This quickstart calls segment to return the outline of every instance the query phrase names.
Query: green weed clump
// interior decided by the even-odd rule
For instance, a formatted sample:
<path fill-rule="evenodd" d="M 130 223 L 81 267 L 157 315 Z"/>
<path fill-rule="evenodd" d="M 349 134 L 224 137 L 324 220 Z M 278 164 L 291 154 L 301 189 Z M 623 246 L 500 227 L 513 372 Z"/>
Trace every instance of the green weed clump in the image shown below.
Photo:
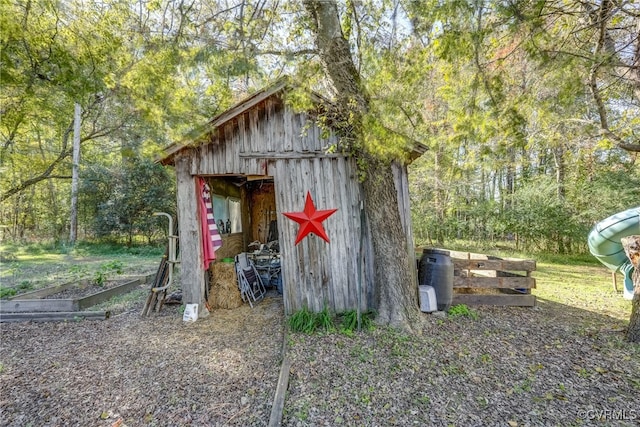
<path fill-rule="evenodd" d="M 316 323 L 315 314 L 305 307 L 292 315 L 289 319 L 289 326 L 293 332 L 299 332 L 308 334 L 312 334 L 316 329 Z"/>
<path fill-rule="evenodd" d="M 460 305 L 455 305 L 449 308 L 448 313 L 449 317 L 468 317 L 474 320 L 478 320 L 478 316 L 477 312 L 471 309 L 465 304 L 458 304 Z"/>
<path fill-rule="evenodd" d="M 357 310 L 349 310 L 339 315 L 340 321 L 340 332 L 345 334 L 350 335 L 358 329 L 358 314 Z M 365 312 L 360 314 L 361 329 L 366 330 L 370 330 L 373 326 L 373 312 Z"/>
<path fill-rule="evenodd" d="M 331 314 L 326 306 L 320 313 L 314 313 L 305 307 L 292 315 L 288 320 L 290 328 L 294 332 L 300 332 L 308 334 L 312 334 L 318 331 L 329 332 L 333 332 L 337 330 L 341 333 L 348 335 L 352 335 L 358 328 L 358 319 L 356 310 L 350 310 L 335 316 Z M 361 328 L 367 330 L 372 328 L 373 324 L 373 312 L 361 313 Z"/>
<path fill-rule="evenodd" d="M 27 281 L 23 281 L 15 287 L 9 287 L 0 285 L 0 299 L 3 298 L 15 296 L 19 292 L 24 292 L 32 290 L 34 286 L 31 282 Z"/>
<path fill-rule="evenodd" d="M 10 297 L 16 295 L 17 291 L 15 288 L 11 288 L 2 286 L 0 286 L 0 299 Z"/>
<path fill-rule="evenodd" d="M 315 315 L 315 322 L 316 328 L 328 332 L 332 331 L 335 329 L 332 316 L 327 307 L 325 306 L 323 310 Z"/>
<path fill-rule="evenodd" d="M 123 274 L 123 263 L 117 260 L 113 260 L 108 262 L 101 265 L 99 270 L 95 272 L 94 279 L 94 283 L 99 286 L 103 286 L 106 282 L 109 274 Z"/>

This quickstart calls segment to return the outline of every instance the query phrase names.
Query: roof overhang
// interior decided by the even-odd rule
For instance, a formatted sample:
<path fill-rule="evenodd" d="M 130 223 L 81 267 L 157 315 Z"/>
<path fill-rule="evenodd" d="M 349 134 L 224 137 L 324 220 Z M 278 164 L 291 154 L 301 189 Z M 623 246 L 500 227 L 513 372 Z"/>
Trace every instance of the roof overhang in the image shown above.
<path fill-rule="evenodd" d="M 188 138 L 180 142 L 176 142 L 165 147 L 163 156 L 155 162 L 165 165 L 172 165 L 176 156 L 182 151 L 199 145 L 206 138 L 204 137 L 219 128 L 229 121 L 247 111 L 276 94 L 295 89 L 290 83 L 289 78 L 285 77 L 278 80 L 273 84 L 242 100 L 228 109 L 212 118 L 212 119 L 194 133 L 197 136 Z M 407 147 L 410 151 L 409 156 L 410 162 L 419 157 L 427 151 L 428 147 L 412 138 L 389 129 L 387 130 L 398 135 L 407 141 Z M 312 91 L 308 91 L 307 94 L 312 102 L 319 106 L 331 105 L 331 101 Z"/>
<path fill-rule="evenodd" d="M 228 121 L 250 109 L 270 97 L 287 88 L 288 83 L 286 79 L 281 79 L 274 84 L 244 99 L 228 109 L 214 117 L 201 129 L 198 136 L 188 141 L 176 142 L 169 145 L 165 148 L 163 157 L 157 161 L 164 165 L 172 164 L 176 154 L 183 150 L 196 145 L 202 138 L 202 136 L 207 134 L 221 126 Z"/>

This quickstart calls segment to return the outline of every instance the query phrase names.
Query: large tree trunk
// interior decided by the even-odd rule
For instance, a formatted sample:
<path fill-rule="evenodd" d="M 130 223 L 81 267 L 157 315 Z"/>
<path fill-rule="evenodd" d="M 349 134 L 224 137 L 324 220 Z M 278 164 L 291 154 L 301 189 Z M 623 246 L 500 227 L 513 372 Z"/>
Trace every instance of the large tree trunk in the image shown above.
<path fill-rule="evenodd" d="M 625 252 L 630 260 L 635 269 L 633 274 L 634 292 L 632 303 L 632 310 L 626 336 L 627 340 L 631 342 L 640 342 L 640 235 L 635 235 L 621 239 Z"/>
<path fill-rule="evenodd" d="M 360 76 L 353 61 L 348 42 L 345 38 L 341 28 L 337 5 L 335 1 L 327 1 L 305 0 L 305 6 L 310 16 L 321 60 L 337 94 L 339 111 L 336 112 L 338 121 L 343 125 L 343 136 L 348 144 L 347 149 L 356 157 L 365 177 L 363 182 L 365 209 L 369 223 L 374 251 L 375 280 L 376 292 L 378 296 L 378 322 L 384 324 L 410 330 L 419 317 L 417 298 L 417 285 L 415 279 L 415 262 L 407 250 L 407 235 L 402 226 L 399 209 L 391 162 L 387 159 L 381 159 L 373 153 L 369 153 L 365 145 L 362 127 L 362 119 L 369 109 L 369 99 L 361 83 Z"/>
<path fill-rule="evenodd" d="M 412 329 L 419 317 L 417 297 L 417 284 L 415 272 L 416 266 L 415 259 L 407 252 L 407 234 L 403 228 L 398 207 L 398 200 L 391 165 L 378 159 L 369 158 L 367 162 L 367 177 L 363 184 L 366 212 L 370 224 L 372 241 L 374 250 L 375 281 L 376 293 L 379 297 L 378 304 L 378 322 L 403 329 Z"/>

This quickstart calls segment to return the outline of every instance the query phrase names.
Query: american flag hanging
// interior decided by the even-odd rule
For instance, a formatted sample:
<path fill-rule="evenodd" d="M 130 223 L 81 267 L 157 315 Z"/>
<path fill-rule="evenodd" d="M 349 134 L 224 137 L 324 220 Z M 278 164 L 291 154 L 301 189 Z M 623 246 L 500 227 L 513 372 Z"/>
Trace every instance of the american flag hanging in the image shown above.
<path fill-rule="evenodd" d="M 205 270 L 209 267 L 210 262 L 216 259 L 215 251 L 222 246 L 222 240 L 215 221 L 211 197 L 210 189 L 204 178 L 199 178 L 200 196 L 201 218 L 203 245 L 203 260 Z"/>

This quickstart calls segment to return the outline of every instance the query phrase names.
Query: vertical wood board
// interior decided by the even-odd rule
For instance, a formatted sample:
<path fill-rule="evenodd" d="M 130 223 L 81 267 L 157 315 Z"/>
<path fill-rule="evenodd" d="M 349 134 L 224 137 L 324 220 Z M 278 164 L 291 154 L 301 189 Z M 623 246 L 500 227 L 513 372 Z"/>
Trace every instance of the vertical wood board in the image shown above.
<path fill-rule="evenodd" d="M 350 171 L 352 162 L 344 158 L 316 158 L 312 159 L 285 159 L 275 161 L 274 171 L 276 202 L 279 214 L 279 228 L 286 299 L 285 305 L 288 314 L 304 307 L 320 312 L 326 304 L 333 310 L 341 311 L 357 308 L 357 291 L 358 269 L 361 265 L 360 256 L 360 197 L 359 188 Z M 339 209 L 323 223 L 330 240 L 329 244 L 317 236 L 309 236 L 294 247 L 294 242 L 298 229 L 298 224 L 281 216 L 281 212 L 297 212 L 303 209 L 307 189 L 311 192 L 318 209 Z M 369 287 L 371 275 L 367 275 L 363 280 L 363 295 L 361 309 L 369 308 Z M 282 184 L 288 187 L 283 191 Z"/>
<path fill-rule="evenodd" d="M 184 303 L 198 303 L 200 308 L 204 308 L 204 273 L 202 253 L 201 230 L 199 220 L 199 214 L 197 194 L 197 183 L 196 178 L 190 174 L 190 163 L 188 158 L 178 157 L 175 164 L 177 183 L 177 198 L 180 254 L 181 264 L 180 273 Z"/>

